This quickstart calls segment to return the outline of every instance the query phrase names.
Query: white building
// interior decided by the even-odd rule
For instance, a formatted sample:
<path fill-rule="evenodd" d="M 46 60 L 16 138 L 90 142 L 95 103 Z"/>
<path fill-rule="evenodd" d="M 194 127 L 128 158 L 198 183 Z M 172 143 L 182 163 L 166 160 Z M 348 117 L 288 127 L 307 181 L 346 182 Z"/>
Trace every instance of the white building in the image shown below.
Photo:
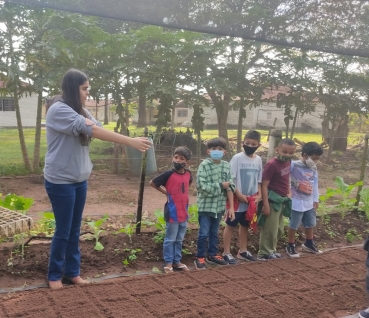
<path fill-rule="evenodd" d="M 21 116 L 22 124 L 23 127 L 36 127 L 37 107 L 38 97 L 36 93 L 35 93 L 30 96 L 27 93 L 27 97 L 23 97 L 19 98 L 19 104 Z M 15 110 L 14 105 L 14 98 L 10 97 L 0 97 L 0 128 L 9 127 L 9 128 L 13 127 L 13 128 L 17 127 L 17 123 Z"/>

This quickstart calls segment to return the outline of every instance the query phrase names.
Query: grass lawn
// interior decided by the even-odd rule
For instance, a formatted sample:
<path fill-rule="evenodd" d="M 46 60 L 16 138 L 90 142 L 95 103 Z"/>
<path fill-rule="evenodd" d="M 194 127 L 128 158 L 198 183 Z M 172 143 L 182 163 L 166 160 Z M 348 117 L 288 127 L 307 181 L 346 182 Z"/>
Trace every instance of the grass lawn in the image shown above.
<path fill-rule="evenodd" d="M 24 175 L 28 173 L 24 166 L 19 141 L 18 133 L 17 129 L 0 129 L 0 175 Z M 90 155 L 92 160 L 97 159 L 113 158 L 112 157 L 108 150 L 111 146 L 111 142 L 106 142 L 95 139 L 91 144 L 90 149 Z M 29 128 L 25 128 L 24 130 L 25 139 L 29 157 L 33 159 L 34 143 L 34 135 L 35 129 Z M 297 133 L 293 136 L 304 142 L 311 141 L 321 142 L 322 138 L 320 133 Z M 210 139 L 218 136 L 218 131 L 215 129 L 208 129 L 202 132 L 202 139 Z M 349 133 L 348 144 L 357 144 L 364 134 L 358 133 Z M 42 129 L 41 148 L 41 153 L 42 163 L 46 150 L 46 130 Z M 130 136 L 143 136 L 143 128 L 138 128 L 134 126 L 129 126 Z M 259 130 L 262 135 L 262 142 L 267 140 L 268 131 L 264 130 Z M 230 138 L 237 136 L 237 129 L 230 129 L 228 132 Z M 115 127 L 115 123 L 111 123 L 108 125 L 103 126 L 111 131 Z M 186 132 L 187 128 L 178 127 L 174 130 Z M 148 128 L 151 133 L 155 132 L 155 126 L 149 126 Z M 245 134 L 247 130 L 243 130 L 243 134 Z"/>

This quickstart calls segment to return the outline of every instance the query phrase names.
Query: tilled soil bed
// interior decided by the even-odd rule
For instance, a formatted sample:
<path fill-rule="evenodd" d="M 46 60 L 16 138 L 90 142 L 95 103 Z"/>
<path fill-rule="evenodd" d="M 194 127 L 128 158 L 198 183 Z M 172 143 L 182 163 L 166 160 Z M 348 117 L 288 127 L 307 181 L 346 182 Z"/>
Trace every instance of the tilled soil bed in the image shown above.
<path fill-rule="evenodd" d="M 133 234 L 130 239 L 125 233 L 115 234 L 110 225 L 119 222 L 112 217 L 105 226 L 106 231 L 100 240 L 104 247 L 102 251 L 94 250 L 95 241 L 81 239 L 80 246 L 82 253 L 81 275 L 92 279 L 114 274 L 123 275 L 130 275 L 140 272 L 155 272 L 163 269 L 162 250 L 162 244 L 155 243 L 153 238 L 155 234 L 152 228 L 144 229 L 140 235 Z M 50 240 L 43 241 L 32 241 L 25 249 L 24 259 L 22 259 L 20 251 L 14 244 L 6 243 L 0 245 L 0 289 L 19 287 L 45 283 L 50 245 Z M 321 219 L 318 219 L 315 238 L 316 245 L 323 250 L 328 250 L 336 247 L 361 245 L 367 235 L 368 225 L 364 214 L 353 212 L 346 214 L 343 220 L 341 214 L 331 214 L 329 222 L 323 224 Z M 189 224 L 190 228 L 186 234 L 183 246 L 183 262 L 192 268 L 196 252 L 197 229 L 195 224 Z M 257 251 L 259 234 L 249 233 L 249 249 L 254 255 Z M 342 273 L 349 271 L 347 259 L 338 255 L 333 256 L 334 262 L 338 264 Z M 329 265 L 324 263 L 326 258 L 322 257 L 319 264 L 314 266 L 322 266 L 322 275 L 318 274 L 319 280 L 324 280 L 325 271 L 329 272 Z M 233 254 L 237 254 L 238 240 L 237 232 L 235 229 L 231 245 Z M 286 235 L 279 241 L 278 249 L 285 257 Z M 300 229 L 296 238 L 298 249 L 304 241 L 303 229 Z M 219 251 L 221 252 L 223 247 L 222 236 L 222 228 L 219 232 Z M 310 265 L 310 259 L 304 260 Z M 84 224 L 83 231 L 88 230 Z M 135 259 L 129 259 L 134 254 Z M 350 266 L 362 266 L 356 264 Z M 287 262 L 285 266 L 290 266 Z M 350 239 L 351 243 L 346 240 Z"/>
<path fill-rule="evenodd" d="M 203 271 L 191 271 L 187 273 L 177 273 L 123 278 L 81 286 L 72 286 L 56 291 L 45 289 L 4 295 L 0 307 L 0 316 L 9 318 L 18 317 L 36 318 L 43 317 L 77 317 L 81 318 L 100 317 L 192 317 L 284 317 L 310 317 L 341 317 L 355 312 L 366 305 L 364 282 L 365 270 L 365 252 L 359 248 L 347 248 L 330 251 L 319 255 L 304 255 L 298 259 L 283 259 L 264 262 L 243 263 L 238 265 L 213 268 Z"/>

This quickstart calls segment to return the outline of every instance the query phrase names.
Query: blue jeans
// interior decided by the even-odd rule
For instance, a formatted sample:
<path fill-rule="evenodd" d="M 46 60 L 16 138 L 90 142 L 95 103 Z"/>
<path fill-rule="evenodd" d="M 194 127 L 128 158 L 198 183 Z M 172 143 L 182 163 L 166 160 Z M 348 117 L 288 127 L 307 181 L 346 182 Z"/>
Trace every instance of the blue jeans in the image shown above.
<path fill-rule="evenodd" d="M 76 277 L 80 275 L 80 264 L 81 258 L 79 246 L 79 240 L 82 215 L 85 204 L 87 192 L 87 181 L 71 184 L 54 184 L 45 180 L 45 187 L 52 205 L 56 223 L 55 232 L 51 244 L 48 277 L 48 281 L 56 281 L 62 279 L 63 273 L 67 277 Z"/>
<path fill-rule="evenodd" d="M 314 209 L 313 209 L 302 212 L 293 210 L 292 209 L 290 217 L 289 226 L 292 229 L 297 230 L 302 222 L 304 229 L 309 228 L 314 228 L 316 225 L 316 213 Z"/>
<path fill-rule="evenodd" d="M 199 223 L 198 237 L 197 244 L 197 257 L 202 258 L 206 257 L 206 251 L 209 256 L 213 256 L 217 255 L 218 249 L 217 250 L 218 240 L 218 232 L 220 223 L 222 218 L 221 214 L 218 214 L 216 219 L 215 217 L 199 215 L 198 219 Z M 208 241 L 208 250 L 207 247 L 207 239 Z"/>
<path fill-rule="evenodd" d="M 182 246 L 187 227 L 187 221 L 183 222 L 177 222 L 173 223 L 167 222 L 166 225 L 166 233 L 163 244 L 163 249 L 164 259 L 165 263 L 170 264 L 176 264 L 180 263 L 182 256 Z"/>

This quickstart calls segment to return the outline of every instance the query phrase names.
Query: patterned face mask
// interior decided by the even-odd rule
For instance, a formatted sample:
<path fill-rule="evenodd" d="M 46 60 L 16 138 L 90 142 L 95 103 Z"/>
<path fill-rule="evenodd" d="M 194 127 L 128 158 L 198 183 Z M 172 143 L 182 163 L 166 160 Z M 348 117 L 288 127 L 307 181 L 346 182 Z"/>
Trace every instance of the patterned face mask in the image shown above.
<path fill-rule="evenodd" d="M 282 162 L 290 162 L 292 158 L 289 156 L 283 156 L 279 154 L 276 156 L 277 160 L 278 160 Z"/>

